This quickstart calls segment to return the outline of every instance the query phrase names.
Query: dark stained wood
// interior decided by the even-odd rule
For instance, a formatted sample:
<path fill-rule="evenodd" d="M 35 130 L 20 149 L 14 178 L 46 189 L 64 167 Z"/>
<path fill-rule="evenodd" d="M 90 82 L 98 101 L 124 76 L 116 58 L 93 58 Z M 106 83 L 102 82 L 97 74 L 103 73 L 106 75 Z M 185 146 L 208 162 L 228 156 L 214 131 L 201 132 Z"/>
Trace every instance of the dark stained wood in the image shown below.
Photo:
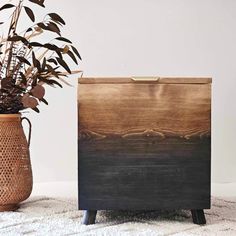
<path fill-rule="evenodd" d="M 167 209 L 187 209 L 200 208 L 205 209 L 210 207 L 210 157 L 210 138 L 205 138 L 198 143 L 172 138 L 162 141 L 158 141 L 152 138 L 144 140 L 125 140 L 116 138 L 92 142 L 80 141 L 79 147 L 80 161 L 79 165 L 80 181 L 80 189 L 79 202 L 80 209 L 117 209 L 121 210 L 128 209 L 142 210 Z"/>
<path fill-rule="evenodd" d="M 99 80 L 95 79 L 81 79 L 79 85 L 79 175 L 79 209 L 94 209 L 98 210 L 107 209 L 149 210 L 160 209 L 205 209 L 210 207 L 211 124 L 211 88 L 210 79 L 198 80 L 187 83 L 184 78 L 177 83 L 175 79 L 166 78 L 163 83 L 157 82 L 125 82 L 126 78 L 114 82 L 109 79 Z"/>
<path fill-rule="evenodd" d="M 82 220 L 82 224 L 87 225 L 95 224 L 96 217 L 97 211 L 95 210 L 85 210 L 84 213 Z"/>
<path fill-rule="evenodd" d="M 206 218 L 205 220 L 204 210 L 200 209 L 201 210 L 197 209 L 199 210 L 191 210 L 193 221 L 194 224 L 202 225 L 206 224 Z"/>

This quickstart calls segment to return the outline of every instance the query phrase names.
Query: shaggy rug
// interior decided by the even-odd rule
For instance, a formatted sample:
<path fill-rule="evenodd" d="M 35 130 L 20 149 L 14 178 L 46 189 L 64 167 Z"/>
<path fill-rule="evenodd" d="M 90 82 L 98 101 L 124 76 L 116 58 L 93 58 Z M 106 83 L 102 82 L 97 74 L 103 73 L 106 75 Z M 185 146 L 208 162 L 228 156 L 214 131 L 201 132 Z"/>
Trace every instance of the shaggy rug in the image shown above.
<path fill-rule="evenodd" d="M 205 211 L 207 221 L 207 225 L 203 226 L 194 225 L 191 218 L 190 211 L 111 211 L 102 211 L 98 212 L 96 225 L 87 226 L 81 225 L 82 212 L 77 210 L 77 203 L 75 199 L 64 199 L 41 197 L 33 197 L 23 203 L 18 211 L 12 212 L 0 213 L 0 236 L 19 236 L 23 235 L 28 236 L 38 236 L 85 235 L 107 236 L 111 235 L 138 236 L 179 235 L 183 236 L 188 235 L 229 235 L 236 236 L 236 198 L 232 199 L 228 199 L 212 198 L 212 209 Z"/>

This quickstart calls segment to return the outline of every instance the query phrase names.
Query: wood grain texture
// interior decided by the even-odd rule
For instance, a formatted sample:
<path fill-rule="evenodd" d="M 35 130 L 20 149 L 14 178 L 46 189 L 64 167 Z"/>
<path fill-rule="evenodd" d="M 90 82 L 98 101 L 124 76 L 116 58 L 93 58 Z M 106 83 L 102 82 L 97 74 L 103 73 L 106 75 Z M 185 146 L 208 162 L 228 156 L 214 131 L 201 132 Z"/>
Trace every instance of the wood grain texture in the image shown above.
<path fill-rule="evenodd" d="M 80 128 L 79 133 L 86 131 L 104 135 L 122 135 L 150 130 L 156 131 L 168 136 L 176 136 L 180 137 L 185 136 L 203 135 L 209 133 L 210 129 L 210 112 L 211 108 L 210 97 L 210 84 L 199 84 L 195 85 L 189 84 L 185 85 L 181 84 L 134 84 L 79 84 L 79 106 L 80 111 L 79 116 Z"/>
<path fill-rule="evenodd" d="M 205 77 L 203 78 L 182 77 L 161 77 L 157 76 L 152 78 L 158 78 L 158 84 L 202 84 L 211 83 L 213 79 Z M 80 78 L 79 81 L 80 84 L 95 84 L 93 83 L 100 84 L 116 84 L 133 83 L 133 81 L 131 77 L 119 77 L 107 78 L 95 77 L 92 77 L 88 78 Z M 154 84 L 157 82 L 152 81 L 151 83 L 149 80 L 149 84 Z M 147 83 L 144 81 L 142 81 L 138 83 Z"/>
<path fill-rule="evenodd" d="M 80 182 L 80 188 L 79 202 L 80 209 L 137 209 L 141 210 L 154 209 L 205 209 L 210 207 L 210 170 L 210 151 L 208 147 L 210 144 L 210 140 L 203 140 L 198 145 L 188 142 L 184 143 L 176 139 L 172 140 L 168 139 L 168 142 L 155 143 L 155 141 L 151 141 L 142 142 L 134 140 L 129 142 L 120 139 L 118 140 L 114 139 L 112 140 L 103 140 L 95 142 L 87 143 L 80 142 L 80 160 L 79 164 Z"/>
<path fill-rule="evenodd" d="M 210 167 L 211 145 L 211 85 L 207 83 L 179 83 L 154 83 L 80 83 L 78 100 L 79 110 L 79 209 L 86 209 L 174 209 L 205 209 L 210 207 Z"/>

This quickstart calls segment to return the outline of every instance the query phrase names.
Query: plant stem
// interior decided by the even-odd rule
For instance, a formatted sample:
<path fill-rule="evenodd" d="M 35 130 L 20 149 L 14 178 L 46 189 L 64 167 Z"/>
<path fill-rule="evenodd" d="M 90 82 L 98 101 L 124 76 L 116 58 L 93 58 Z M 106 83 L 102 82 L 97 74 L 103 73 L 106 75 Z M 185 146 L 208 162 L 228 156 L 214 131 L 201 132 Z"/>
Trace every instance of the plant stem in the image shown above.
<path fill-rule="evenodd" d="M 8 34 L 8 37 L 10 37 L 12 32 L 12 36 L 14 36 L 16 32 L 16 30 L 20 15 L 22 7 L 23 0 L 19 0 L 19 1 L 18 5 L 15 10 L 12 18 L 11 23 Z M 12 60 L 12 55 L 14 46 L 14 42 L 11 42 L 10 47 L 9 53 L 8 56 L 8 60 L 6 70 L 6 78 L 11 77 L 10 69 Z"/>

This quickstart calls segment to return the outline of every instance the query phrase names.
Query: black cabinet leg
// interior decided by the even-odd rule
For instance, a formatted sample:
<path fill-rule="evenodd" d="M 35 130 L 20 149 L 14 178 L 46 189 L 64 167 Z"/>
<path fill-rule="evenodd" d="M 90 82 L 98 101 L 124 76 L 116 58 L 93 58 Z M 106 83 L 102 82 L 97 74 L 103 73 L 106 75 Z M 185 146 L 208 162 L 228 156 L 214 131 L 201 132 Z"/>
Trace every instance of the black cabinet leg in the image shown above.
<path fill-rule="evenodd" d="M 97 214 L 97 210 L 85 210 L 84 213 L 82 221 L 82 224 L 88 225 L 93 224 L 95 224 L 96 214 Z"/>
<path fill-rule="evenodd" d="M 199 209 L 195 210 L 191 210 L 193 222 L 195 224 L 202 225 L 206 224 L 206 221 L 203 209 Z"/>

